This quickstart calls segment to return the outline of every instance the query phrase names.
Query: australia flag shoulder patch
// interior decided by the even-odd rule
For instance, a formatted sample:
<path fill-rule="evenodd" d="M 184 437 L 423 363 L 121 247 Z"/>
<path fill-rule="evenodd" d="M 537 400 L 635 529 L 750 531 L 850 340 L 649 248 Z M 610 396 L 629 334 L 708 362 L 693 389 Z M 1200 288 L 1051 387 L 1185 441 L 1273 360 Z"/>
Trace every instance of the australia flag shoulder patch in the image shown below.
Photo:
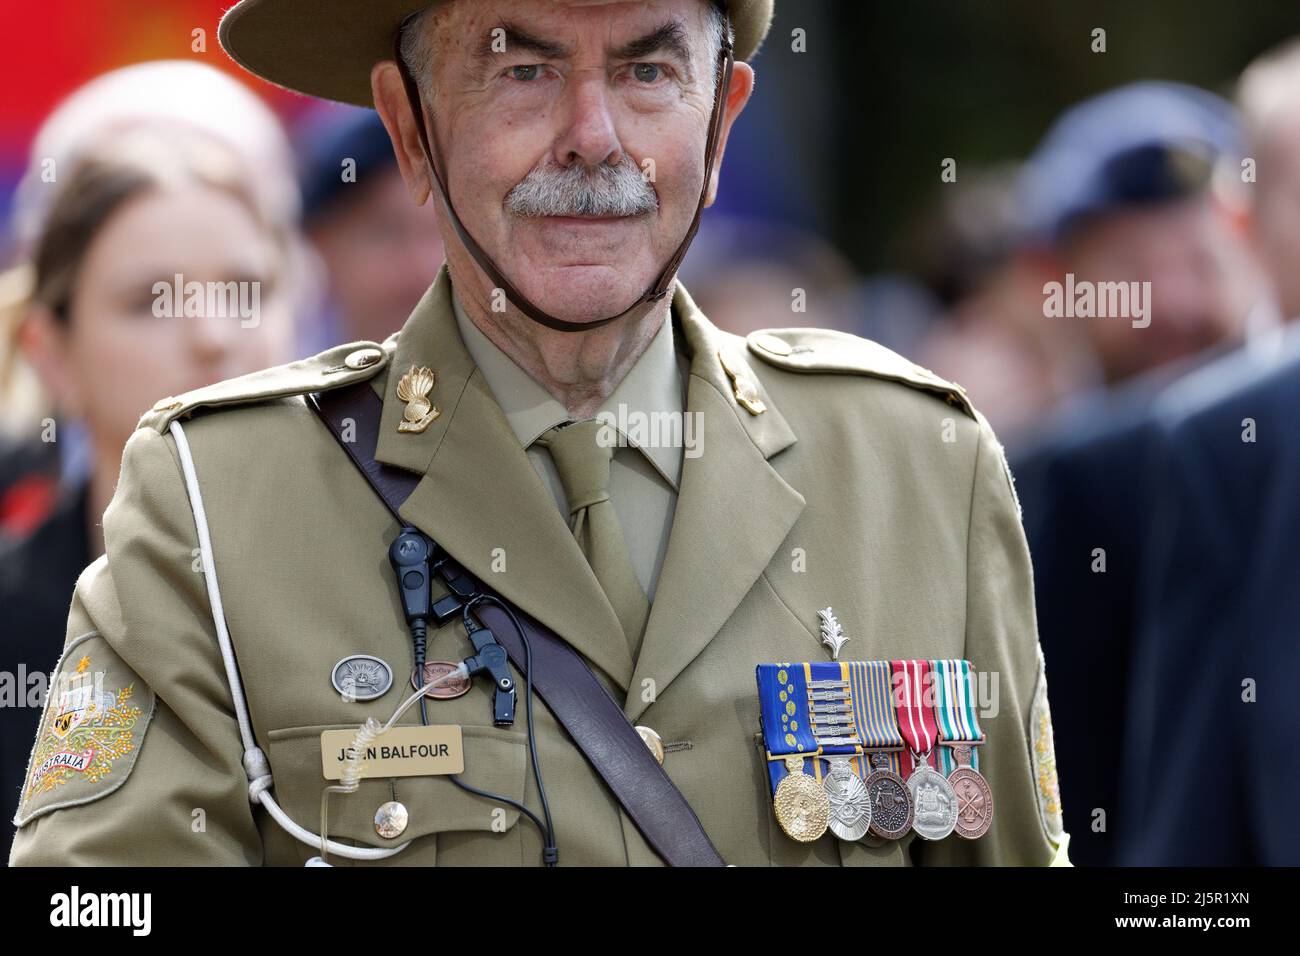
<path fill-rule="evenodd" d="M 154 694 L 97 633 L 73 639 L 66 647 L 49 686 L 43 716 L 23 783 L 20 806 L 13 822 L 20 827 L 36 817 L 59 808 L 87 803 L 113 792 L 125 782 L 133 766 L 155 706 Z"/>

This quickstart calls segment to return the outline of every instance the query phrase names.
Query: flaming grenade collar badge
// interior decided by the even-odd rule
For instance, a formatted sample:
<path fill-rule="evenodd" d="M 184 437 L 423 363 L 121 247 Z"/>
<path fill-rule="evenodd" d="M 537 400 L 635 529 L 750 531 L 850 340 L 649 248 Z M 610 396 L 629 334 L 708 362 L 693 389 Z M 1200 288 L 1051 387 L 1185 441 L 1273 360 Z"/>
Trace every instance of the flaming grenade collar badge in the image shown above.
<path fill-rule="evenodd" d="M 406 404 L 404 418 L 398 425 L 399 432 L 420 434 L 435 420 L 440 416 L 440 410 L 432 404 L 428 396 L 435 384 L 435 373 L 429 368 L 412 366 L 399 381 L 397 388 L 397 397 Z"/>

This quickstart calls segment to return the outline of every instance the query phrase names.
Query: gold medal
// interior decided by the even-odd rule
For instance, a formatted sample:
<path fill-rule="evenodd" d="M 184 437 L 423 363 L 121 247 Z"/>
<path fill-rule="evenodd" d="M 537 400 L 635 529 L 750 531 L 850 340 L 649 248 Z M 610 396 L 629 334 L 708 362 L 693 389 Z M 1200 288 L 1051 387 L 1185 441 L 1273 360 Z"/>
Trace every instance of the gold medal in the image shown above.
<path fill-rule="evenodd" d="M 791 755 L 784 758 L 788 774 L 778 785 L 774 799 L 775 812 L 777 820 L 784 832 L 793 839 L 800 842 L 812 842 L 820 838 L 827 830 L 831 812 L 830 801 L 824 789 L 809 775 L 803 771 L 803 756 Z"/>

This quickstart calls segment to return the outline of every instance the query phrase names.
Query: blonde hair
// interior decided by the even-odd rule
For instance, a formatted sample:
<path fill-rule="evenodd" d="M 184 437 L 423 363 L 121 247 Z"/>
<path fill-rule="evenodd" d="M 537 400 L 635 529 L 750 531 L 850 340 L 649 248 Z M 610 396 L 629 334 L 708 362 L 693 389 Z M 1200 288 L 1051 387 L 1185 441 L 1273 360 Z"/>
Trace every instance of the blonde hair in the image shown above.
<path fill-rule="evenodd" d="M 264 197 L 250 185 L 254 178 L 229 146 L 203 131 L 170 125 L 139 126 L 82 158 L 52 188 L 57 191 L 45 210 L 40 232 L 30 238 L 25 260 L 0 277 L 0 326 L 4 339 L 0 355 L 0 394 L 12 395 L 17 391 L 18 337 L 21 323 L 33 304 L 44 306 L 61 323 L 68 324 L 81 266 L 97 235 L 119 210 L 133 200 L 151 192 L 195 184 L 222 191 L 240 201 L 287 256 L 292 239 L 290 226 L 266 207 Z"/>
<path fill-rule="evenodd" d="M 16 334 L 35 296 L 56 298 L 75 274 L 79 256 L 46 255 L 47 265 L 39 279 L 35 251 L 47 234 L 54 207 L 75 182 L 88 189 L 79 172 L 83 163 L 96 163 L 107 156 L 134 167 L 120 173 L 127 178 L 143 174 L 156 187 L 168 181 L 169 172 L 189 170 L 198 181 L 205 181 L 218 154 L 244 174 L 242 183 L 223 173 L 219 180 L 241 197 L 255 196 L 251 208 L 263 211 L 278 232 L 293 233 L 300 206 L 290 144 L 275 114 L 248 88 L 228 74 L 209 65 L 187 60 L 159 60 L 132 64 L 95 77 L 63 100 L 43 123 L 32 143 L 28 168 L 13 196 L 12 225 L 15 258 L 13 268 L 0 276 L 0 414 L 16 424 L 38 409 L 39 390 L 29 369 L 15 355 Z M 141 146 L 134 158 L 129 155 L 138 130 L 152 130 L 159 148 Z M 66 235 L 79 215 L 64 205 L 59 229 Z M 188 144 L 201 142 L 206 156 L 196 156 Z M 83 216 L 83 225 L 96 225 L 94 216 Z M 101 210 L 100 226 L 110 210 Z M 302 253 L 294 250 L 295 265 Z"/>

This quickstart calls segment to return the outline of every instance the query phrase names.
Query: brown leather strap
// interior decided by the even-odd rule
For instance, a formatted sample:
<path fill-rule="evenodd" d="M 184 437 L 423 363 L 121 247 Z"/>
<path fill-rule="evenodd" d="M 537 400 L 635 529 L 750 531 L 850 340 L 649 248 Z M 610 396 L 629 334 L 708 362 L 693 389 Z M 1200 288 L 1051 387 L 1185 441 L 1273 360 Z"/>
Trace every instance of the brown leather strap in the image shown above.
<path fill-rule="evenodd" d="M 418 85 L 401 55 L 401 39 L 405 22 L 394 37 L 394 57 L 403 81 L 408 102 L 414 116 L 423 151 L 457 235 L 464 246 L 490 280 L 520 312 L 537 322 L 558 331 L 577 332 L 594 329 L 622 318 L 645 303 L 659 300 L 666 296 L 687 250 L 698 231 L 705 205 L 719 141 L 725 103 L 733 72 L 734 52 L 729 36 L 731 31 L 730 20 L 727 16 L 723 29 L 723 41 L 715 77 L 715 94 L 706 143 L 704 181 L 692 222 L 682 241 L 654 282 L 638 300 L 618 314 L 590 322 L 572 322 L 551 316 L 527 299 L 506 277 L 465 228 L 453 206 L 447 185 L 441 172 L 441 153 L 438 148 L 436 132 L 427 121 Z"/>
<path fill-rule="evenodd" d="M 656 853 L 671 866 L 723 866 L 723 862 L 683 794 L 677 789 L 621 709 L 575 650 L 543 625 L 510 604 L 526 633 L 532 652 L 532 683 L 535 691 L 572 738 Z M 421 480 L 414 473 L 378 462 L 375 457 L 383 404 L 367 381 L 310 396 L 309 403 L 401 524 L 400 508 Z M 526 665 L 525 645 L 502 607 L 486 602 L 475 606 L 474 612 L 505 648 L 517 671 L 524 672 Z M 505 599 L 481 584 L 479 590 L 506 604 Z"/>

